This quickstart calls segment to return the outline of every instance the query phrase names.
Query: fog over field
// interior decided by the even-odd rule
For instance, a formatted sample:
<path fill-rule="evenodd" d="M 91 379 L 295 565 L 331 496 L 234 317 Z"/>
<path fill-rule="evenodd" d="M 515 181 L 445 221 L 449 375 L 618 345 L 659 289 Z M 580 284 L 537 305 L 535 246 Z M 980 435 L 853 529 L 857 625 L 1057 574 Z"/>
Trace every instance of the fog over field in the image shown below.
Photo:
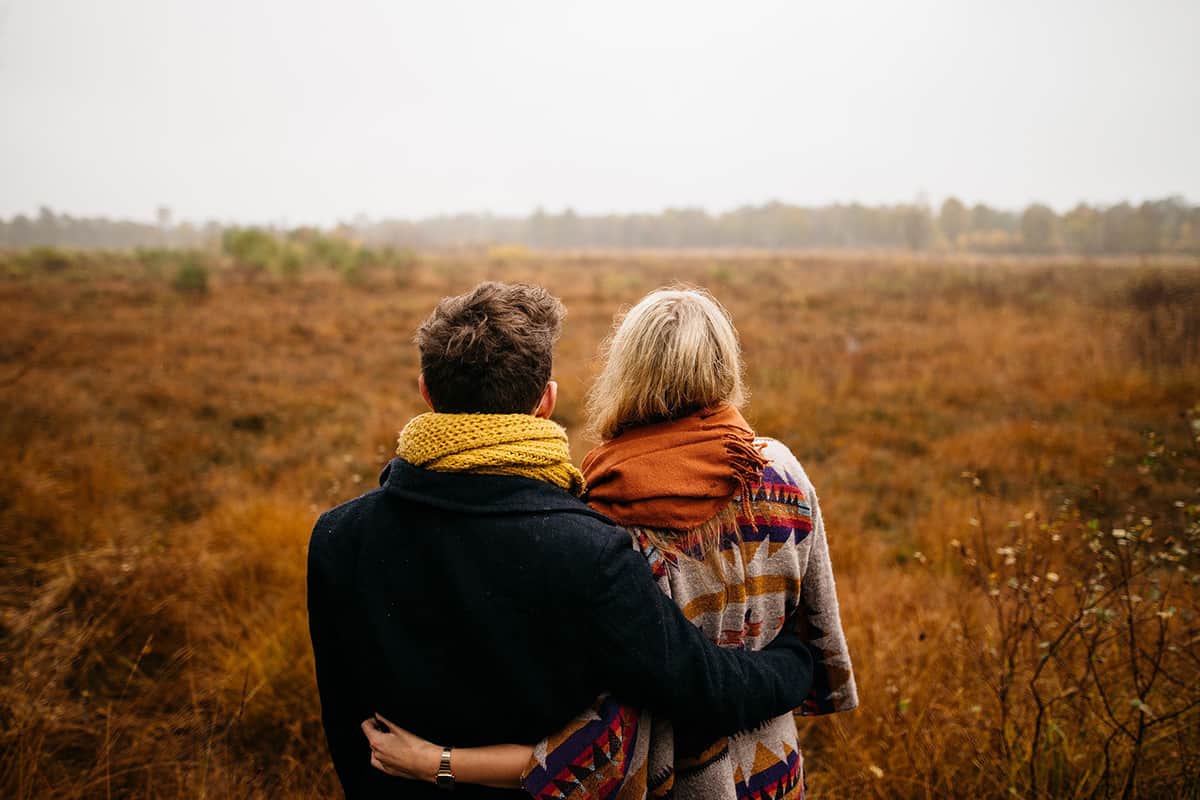
<path fill-rule="evenodd" d="M 217 0 L 212 2 L 8 0 L 0 8 L 0 215 L 33 214 L 42 204 L 72 215 L 150 220 L 161 204 L 181 219 L 327 226 L 357 216 L 409 219 L 462 211 L 524 216 L 539 207 L 594 215 L 698 206 L 714 213 L 775 200 L 797 205 L 939 203 L 950 195 L 1012 211 L 1040 201 L 1062 213 L 1081 201 L 1104 205 L 1174 196 L 1200 198 L 1200 6 L 1191 1 L 941 2 L 659 2 L 380 3 Z"/>

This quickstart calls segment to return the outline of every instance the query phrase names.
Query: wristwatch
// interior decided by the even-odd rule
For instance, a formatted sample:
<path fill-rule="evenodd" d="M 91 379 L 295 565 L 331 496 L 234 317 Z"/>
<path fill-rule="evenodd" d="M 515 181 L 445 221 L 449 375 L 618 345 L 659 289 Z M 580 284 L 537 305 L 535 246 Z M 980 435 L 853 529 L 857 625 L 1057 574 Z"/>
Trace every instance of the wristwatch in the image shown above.
<path fill-rule="evenodd" d="M 452 747 L 446 745 L 442 751 L 440 762 L 436 776 L 436 786 L 441 789 L 446 790 L 452 790 L 455 785 L 455 779 L 451 767 L 451 753 Z"/>

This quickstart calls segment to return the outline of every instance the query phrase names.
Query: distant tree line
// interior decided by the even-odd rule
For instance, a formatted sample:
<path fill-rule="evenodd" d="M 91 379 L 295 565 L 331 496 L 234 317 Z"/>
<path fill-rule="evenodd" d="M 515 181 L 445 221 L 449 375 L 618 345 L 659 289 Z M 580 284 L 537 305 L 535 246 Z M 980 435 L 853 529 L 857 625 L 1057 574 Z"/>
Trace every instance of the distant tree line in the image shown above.
<path fill-rule="evenodd" d="M 173 224 L 167 209 L 160 209 L 157 224 L 111 219 L 100 217 L 88 218 L 56 213 L 43 206 L 35 216 L 17 215 L 10 219 L 0 219 L 0 247 L 20 248 L 42 246 L 121 250 L 143 248 L 203 249 L 219 245 L 224 227 L 216 222 L 210 222 L 198 227 L 189 223 Z"/>
<path fill-rule="evenodd" d="M 897 248 L 988 253 L 1159 254 L 1200 254 L 1200 208 L 1175 197 L 1133 205 L 1126 203 L 1104 206 L 1079 205 L 1061 215 L 1045 205 L 1033 204 L 1019 212 L 1000 210 L 981 204 L 970 206 L 951 196 L 936 210 L 920 203 L 885 206 L 855 204 L 803 207 L 776 202 L 714 214 L 696 208 L 673 208 L 654 214 L 580 215 L 569 209 L 553 214 L 540 209 L 527 217 L 463 214 L 411 220 L 359 218 L 325 233 L 375 247 L 434 248 L 510 243 L 539 248 Z M 157 224 L 74 217 L 42 208 L 34 218 L 21 215 L 0 222 L 0 247 L 58 246 L 115 249 L 150 248 L 219 248 L 230 227 L 211 222 L 202 225 L 174 224 L 167 209 L 159 209 Z M 278 237 L 298 233 L 269 227 L 260 229 Z M 318 231 L 299 229 L 302 235 L 318 235 Z"/>

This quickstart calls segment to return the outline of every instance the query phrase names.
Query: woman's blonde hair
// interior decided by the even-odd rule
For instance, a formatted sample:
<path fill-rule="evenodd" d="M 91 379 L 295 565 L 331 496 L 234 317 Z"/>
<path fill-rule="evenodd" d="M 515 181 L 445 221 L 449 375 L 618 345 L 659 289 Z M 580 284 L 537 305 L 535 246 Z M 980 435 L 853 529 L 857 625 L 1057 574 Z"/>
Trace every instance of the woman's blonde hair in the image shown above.
<path fill-rule="evenodd" d="M 672 287 L 653 291 L 619 318 L 614 331 L 603 347 L 603 368 L 588 397 L 587 406 L 591 432 L 605 442 L 629 427 L 681 417 L 700 409 L 726 402 L 740 408 L 747 399 L 738 336 L 727 311 L 706 290 L 690 287 Z"/>

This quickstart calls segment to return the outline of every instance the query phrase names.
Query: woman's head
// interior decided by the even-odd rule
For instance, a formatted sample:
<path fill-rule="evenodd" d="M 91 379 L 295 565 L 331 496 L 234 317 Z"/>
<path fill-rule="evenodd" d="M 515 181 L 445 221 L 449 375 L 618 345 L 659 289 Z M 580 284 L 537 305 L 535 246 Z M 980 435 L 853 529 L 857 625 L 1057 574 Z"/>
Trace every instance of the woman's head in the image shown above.
<path fill-rule="evenodd" d="M 588 405 L 592 431 L 606 441 L 629 427 L 683 416 L 696 410 L 726 402 L 740 407 L 746 400 L 738 336 L 725 309 L 706 291 L 692 287 L 654 290 L 623 315 L 605 346 L 603 369 L 590 394 Z"/>

